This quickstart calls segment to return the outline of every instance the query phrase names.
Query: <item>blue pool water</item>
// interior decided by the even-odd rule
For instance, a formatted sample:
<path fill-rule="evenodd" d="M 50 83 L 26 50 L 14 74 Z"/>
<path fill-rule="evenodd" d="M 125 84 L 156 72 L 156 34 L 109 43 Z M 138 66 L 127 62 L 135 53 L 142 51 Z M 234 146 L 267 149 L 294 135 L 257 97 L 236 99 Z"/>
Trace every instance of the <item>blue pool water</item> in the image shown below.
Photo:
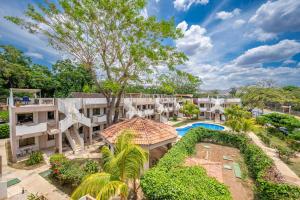
<path fill-rule="evenodd" d="M 206 128 L 212 130 L 222 130 L 225 128 L 222 126 L 214 124 L 200 123 L 195 123 L 190 126 L 189 126 L 182 128 L 178 128 L 176 129 L 177 133 L 181 136 L 184 136 L 191 128 L 200 127 Z"/>

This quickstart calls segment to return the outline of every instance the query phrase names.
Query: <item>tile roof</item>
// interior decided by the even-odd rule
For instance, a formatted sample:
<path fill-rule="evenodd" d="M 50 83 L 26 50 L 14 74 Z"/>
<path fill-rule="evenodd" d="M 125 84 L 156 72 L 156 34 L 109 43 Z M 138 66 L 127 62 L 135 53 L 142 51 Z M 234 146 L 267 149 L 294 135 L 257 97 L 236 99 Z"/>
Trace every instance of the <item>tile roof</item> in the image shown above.
<path fill-rule="evenodd" d="M 134 117 L 134 118 L 120 122 L 111 126 L 107 128 L 102 132 L 101 133 L 102 136 L 111 143 L 115 143 L 117 136 L 121 134 L 124 130 L 132 130 L 134 135 L 135 135 L 134 142 L 135 144 L 144 145 L 150 145 L 162 142 L 168 140 L 172 139 L 176 139 L 178 135 L 177 134 L 176 130 L 172 126 L 159 122 L 154 121 L 152 120 L 139 117 Z"/>

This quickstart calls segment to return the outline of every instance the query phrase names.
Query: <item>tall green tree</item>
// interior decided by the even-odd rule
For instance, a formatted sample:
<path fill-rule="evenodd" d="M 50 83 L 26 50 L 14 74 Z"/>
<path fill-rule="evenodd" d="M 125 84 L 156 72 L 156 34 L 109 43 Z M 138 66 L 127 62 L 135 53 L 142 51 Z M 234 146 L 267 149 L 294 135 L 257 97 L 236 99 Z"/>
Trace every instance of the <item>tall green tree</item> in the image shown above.
<path fill-rule="evenodd" d="M 180 107 L 180 112 L 187 116 L 187 117 L 191 119 L 194 115 L 198 115 L 200 112 L 200 111 L 197 105 L 196 106 L 193 102 L 189 101 L 186 101 L 182 107 L 181 109 Z"/>
<path fill-rule="evenodd" d="M 58 50 L 73 57 L 76 61 L 84 66 L 91 72 L 101 91 L 106 96 L 108 109 L 107 116 L 107 123 L 111 124 L 113 111 L 114 113 L 114 123 L 118 120 L 120 109 L 121 98 L 129 82 L 133 82 L 142 79 L 145 75 L 153 72 L 155 66 L 162 65 L 166 65 L 171 68 L 178 64 L 183 64 L 187 57 L 181 52 L 177 52 L 176 47 L 161 43 L 166 39 L 175 40 L 182 36 L 181 30 L 175 28 L 174 20 L 166 21 L 157 21 L 155 17 L 144 18 L 140 13 L 146 6 L 146 0 L 84 0 L 80 1 L 74 0 L 60 0 L 58 5 L 52 2 L 46 1 L 37 5 L 38 9 L 33 5 L 30 4 L 25 14 L 30 19 L 22 19 L 10 16 L 6 18 L 12 22 L 25 28 L 32 33 L 39 33 L 45 35 L 49 40 L 49 44 Z"/>
<path fill-rule="evenodd" d="M 225 113 L 226 120 L 225 124 L 231 128 L 233 132 L 243 132 L 245 133 L 250 131 L 254 129 L 255 127 L 255 120 L 251 117 L 251 113 L 240 106 L 235 105 L 225 109 Z"/>
<path fill-rule="evenodd" d="M 12 46 L 8 45 L 1 45 L 0 48 L 0 79 L 1 89 L 7 96 L 8 94 L 8 88 L 16 88 L 14 87 L 21 88 L 26 87 L 28 83 L 30 70 L 31 61 L 29 57 L 27 57 L 19 50 Z"/>
<path fill-rule="evenodd" d="M 200 85 L 202 82 L 199 77 L 193 75 L 189 73 L 177 70 L 174 70 L 160 76 L 159 78 L 160 90 L 167 94 L 176 94 L 174 93 L 181 94 L 194 94 L 198 92 L 199 90 Z"/>
<path fill-rule="evenodd" d="M 52 67 L 54 79 L 54 83 L 56 86 L 55 96 L 58 97 L 66 97 L 72 92 L 81 92 L 85 90 L 86 92 L 88 86 L 92 87 L 93 83 L 93 78 L 91 75 L 83 66 L 79 65 L 74 65 L 71 61 L 71 60 L 66 59 L 68 60 L 61 60 L 56 62 Z"/>

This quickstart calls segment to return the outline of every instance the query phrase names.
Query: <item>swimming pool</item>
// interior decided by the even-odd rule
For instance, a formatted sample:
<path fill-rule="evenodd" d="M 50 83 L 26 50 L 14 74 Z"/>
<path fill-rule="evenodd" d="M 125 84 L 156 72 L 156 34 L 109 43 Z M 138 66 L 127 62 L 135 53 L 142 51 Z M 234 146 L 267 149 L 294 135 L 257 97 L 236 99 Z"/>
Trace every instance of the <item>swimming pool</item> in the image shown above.
<path fill-rule="evenodd" d="M 178 128 L 176 129 L 177 133 L 181 136 L 184 136 L 186 133 L 187 132 L 192 128 L 201 127 L 206 128 L 212 130 L 224 130 L 224 127 L 219 125 L 214 124 L 202 123 L 195 123 L 190 126 L 189 126 L 182 128 Z"/>

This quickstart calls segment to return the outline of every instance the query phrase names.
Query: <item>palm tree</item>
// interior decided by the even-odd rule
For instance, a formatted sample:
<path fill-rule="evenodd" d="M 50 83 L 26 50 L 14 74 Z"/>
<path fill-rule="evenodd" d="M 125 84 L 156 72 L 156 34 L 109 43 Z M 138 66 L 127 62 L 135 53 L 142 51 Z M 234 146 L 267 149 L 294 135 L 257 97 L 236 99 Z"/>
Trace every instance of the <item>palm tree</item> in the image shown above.
<path fill-rule="evenodd" d="M 134 197 L 136 200 L 138 187 L 137 186 L 137 180 L 140 176 L 143 170 L 144 166 L 148 159 L 148 153 L 143 149 L 139 146 L 134 144 L 133 141 L 134 136 L 130 130 L 125 130 L 117 139 L 117 140 L 113 154 L 106 145 L 101 150 L 103 157 L 103 167 L 104 171 L 109 172 L 107 173 L 113 174 L 121 181 L 128 184 L 128 181 L 132 181 L 133 185 Z"/>
<path fill-rule="evenodd" d="M 73 193 L 71 197 L 72 200 L 76 200 L 88 194 L 95 198 L 97 199 L 95 200 L 107 200 L 112 197 L 117 195 L 121 196 L 121 199 L 125 199 L 128 195 L 128 188 L 126 184 L 124 182 L 113 180 L 111 175 L 107 173 L 96 173 L 87 177 L 76 189 Z"/>
<path fill-rule="evenodd" d="M 118 195 L 122 198 L 120 199 L 123 200 L 127 199 L 129 187 L 127 185 L 129 181 L 133 181 L 133 187 L 135 198 L 137 197 L 137 186 L 136 181 L 140 176 L 145 163 L 148 159 L 148 153 L 143 150 L 140 146 L 134 144 L 133 141 L 134 136 L 130 130 L 126 130 L 118 137 L 115 145 L 114 152 L 111 152 L 107 146 L 104 146 L 101 150 L 103 157 L 103 168 L 106 173 L 99 173 L 93 174 L 87 177 L 78 187 L 73 193 L 71 197 L 72 199 L 77 200 L 83 196 L 88 194 L 94 197 L 98 200 L 107 200 L 114 196 Z"/>

